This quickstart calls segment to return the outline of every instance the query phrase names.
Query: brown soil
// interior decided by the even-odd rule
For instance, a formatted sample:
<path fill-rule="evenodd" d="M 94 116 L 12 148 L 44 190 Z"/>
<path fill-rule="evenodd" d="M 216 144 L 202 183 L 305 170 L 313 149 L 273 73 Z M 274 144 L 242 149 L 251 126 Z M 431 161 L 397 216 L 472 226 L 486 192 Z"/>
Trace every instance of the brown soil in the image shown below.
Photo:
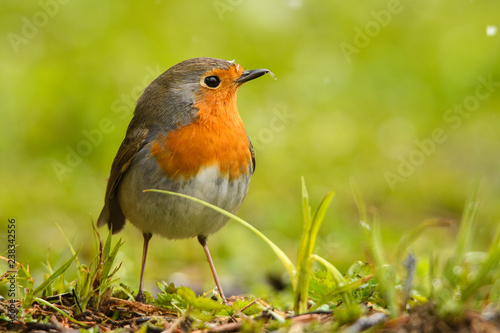
<path fill-rule="evenodd" d="M 61 298 L 61 302 L 53 304 L 59 309 L 65 312 L 81 324 L 70 321 L 67 317 L 47 306 L 35 302 L 31 308 L 27 310 L 24 318 L 32 317 L 32 320 L 0 321 L 0 331 L 43 332 L 79 332 L 80 328 L 96 327 L 102 332 L 119 329 L 131 332 L 136 331 L 147 324 L 147 332 L 189 332 L 196 331 L 191 325 L 191 320 L 175 311 L 151 305 L 115 298 L 111 298 L 103 304 L 99 310 L 89 311 L 74 315 L 73 311 L 75 307 L 69 299 Z M 355 333 L 370 328 L 370 332 L 398 333 L 443 332 L 500 332 L 500 314 L 496 313 L 484 314 L 469 312 L 459 319 L 443 319 L 438 316 L 433 306 L 429 304 L 416 308 L 396 319 L 390 319 L 382 313 L 373 313 L 342 329 L 344 332 Z M 290 330 L 295 332 L 331 330 L 335 315 L 328 313 L 311 313 L 290 317 L 280 311 L 274 310 L 271 316 L 269 312 L 264 311 L 259 317 L 260 324 L 255 326 L 261 328 L 264 332 L 271 323 L 273 316 L 279 316 L 287 321 L 287 326 Z M 210 322 L 210 328 L 207 332 L 239 332 L 242 328 L 245 315 L 222 318 L 218 318 L 216 322 Z M 0 302 L 0 315 L 6 312 L 6 302 Z M 229 298 L 230 302 L 236 300 Z"/>

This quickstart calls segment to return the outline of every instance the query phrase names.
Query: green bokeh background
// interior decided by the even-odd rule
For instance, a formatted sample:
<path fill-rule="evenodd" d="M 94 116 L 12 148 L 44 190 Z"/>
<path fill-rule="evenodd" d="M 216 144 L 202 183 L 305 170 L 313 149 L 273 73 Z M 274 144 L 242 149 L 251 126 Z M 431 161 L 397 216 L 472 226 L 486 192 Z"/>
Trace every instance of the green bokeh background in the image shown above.
<path fill-rule="evenodd" d="M 54 268 L 69 258 L 70 252 L 58 224 L 75 248 L 81 248 L 82 260 L 89 263 L 94 253 L 91 223 L 101 211 L 109 168 L 132 116 L 134 104 L 143 88 L 168 67 L 188 58 L 205 56 L 235 60 L 246 69 L 269 68 L 278 77 L 274 82 L 268 75 L 247 85 L 239 91 L 239 109 L 256 149 L 257 167 L 250 190 L 239 215 L 265 233 L 293 258 L 301 235 L 300 177 L 305 176 L 313 205 L 317 205 L 325 193 L 332 189 L 337 192 L 317 241 L 316 251 L 344 271 L 354 260 L 366 260 L 363 239 L 349 181 L 354 177 L 372 211 L 381 215 L 384 242 L 390 256 L 401 235 L 428 218 L 451 218 L 457 225 L 475 176 L 481 178 L 479 193 L 482 204 L 474 237 L 477 250 L 484 249 L 498 223 L 500 191 L 499 156 L 500 122 L 500 87 L 497 82 L 490 91 L 480 85 L 480 78 L 500 82 L 500 35 L 487 35 L 487 26 L 500 26 L 498 1 L 383 1 L 359 2 L 286 0 L 282 1 L 239 1 L 235 0 L 122 2 L 42 0 L 38 1 L 3 1 L 0 16 L 0 70 L 1 132 L 0 197 L 1 217 L 0 244 L 6 244 L 7 218 L 17 219 L 17 260 L 27 263 L 40 284 L 47 256 Z M 267 274 L 285 272 L 268 247 L 242 226 L 231 223 L 208 240 L 227 293 L 260 292 Z M 213 284 L 202 250 L 195 239 L 171 242 L 153 237 L 146 271 L 147 289 L 154 290 L 155 281 L 180 281 L 205 291 Z M 125 283 L 137 288 L 142 236 L 130 225 L 119 236 L 126 240 L 118 259 L 124 263 L 119 276 Z M 431 230 L 413 246 L 416 255 L 424 262 L 431 251 L 446 251 L 454 240 L 455 230 Z M 429 145 L 434 130 L 442 129 L 441 142 Z M 465 102 L 472 111 L 458 114 L 452 108 Z M 402 177 L 391 186 L 386 178 L 388 172 L 398 175 Z M 477 89 L 489 95 L 480 100 L 475 97 Z M 413 169 L 402 166 L 402 161 L 413 161 Z M 427 144 L 425 155 L 416 141 Z M 81 152 L 68 160 L 69 150 Z"/>

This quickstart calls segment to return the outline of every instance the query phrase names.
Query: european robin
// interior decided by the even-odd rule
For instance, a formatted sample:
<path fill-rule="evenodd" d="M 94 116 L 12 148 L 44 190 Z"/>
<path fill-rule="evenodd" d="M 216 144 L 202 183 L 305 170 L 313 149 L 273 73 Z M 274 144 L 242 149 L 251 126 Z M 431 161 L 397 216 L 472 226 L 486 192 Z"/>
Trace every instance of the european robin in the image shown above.
<path fill-rule="evenodd" d="M 237 109 L 237 90 L 243 84 L 270 72 L 266 69 L 244 71 L 242 67 L 232 61 L 210 58 L 194 58 L 175 65 L 156 78 L 144 91 L 137 103 L 133 117 L 112 165 L 105 196 L 105 203 L 98 220 L 98 227 L 107 224 L 113 234 L 122 230 L 128 220 L 143 233 L 144 240 L 139 290 L 135 300 L 144 302 L 143 281 L 148 245 L 153 233 L 171 239 L 179 239 L 197 237 L 204 250 L 218 290 L 223 301 L 227 303 L 207 246 L 207 237 L 221 229 L 229 219 L 207 207 L 183 198 L 143 191 L 147 189 L 158 189 L 172 191 L 196 197 L 233 213 L 238 211 L 247 193 L 250 179 L 255 169 L 254 151 Z"/>

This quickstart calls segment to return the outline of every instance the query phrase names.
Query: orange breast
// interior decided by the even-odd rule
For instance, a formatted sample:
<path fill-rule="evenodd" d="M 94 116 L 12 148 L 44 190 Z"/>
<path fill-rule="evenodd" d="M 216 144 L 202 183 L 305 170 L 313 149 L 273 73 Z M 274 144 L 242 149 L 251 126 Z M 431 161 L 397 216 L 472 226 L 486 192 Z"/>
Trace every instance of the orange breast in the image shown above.
<path fill-rule="evenodd" d="M 179 128 L 164 136 L 158 138 L 152 142 L 151 154 L 156 157 L 157 161 L 169 178 L 176 179 L 183 178 L 188 179 L 198 173 L 202 167 L 218 165 L 221 174 L 233 180 L 244 174 L 248 174 L 251 161 L 251 156 L 248 139 L 243 124 L 236 107 L 236 98 L 229 98 L 228 103 L 218 104 L 216 96 L 212 98 L 202 98 L 200 102 L 195 105 L 199 111 L 193 123 Z"/>

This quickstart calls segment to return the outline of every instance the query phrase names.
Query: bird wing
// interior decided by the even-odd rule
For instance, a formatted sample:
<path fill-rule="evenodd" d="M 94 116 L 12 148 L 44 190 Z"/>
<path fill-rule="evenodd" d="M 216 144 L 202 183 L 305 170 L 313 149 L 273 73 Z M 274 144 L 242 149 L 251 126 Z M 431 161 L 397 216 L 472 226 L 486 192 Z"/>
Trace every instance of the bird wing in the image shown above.
<path fill-rule="evenodd" d="M 251 174 L 253 174 L 255 171 L 256 165 L 254 149 L 252 144 L 250 140 L 251 139 L 248 139 L 249 143 L 249 149 L 251 154 L 252 166 Z"/>
<path fill-rule="evenodd" d="M 121 179 L 128 169 L 134 157 L 137 153 L 144 145 L 149 132 L 148 128 L 140 127 L 131 127 L 127 132 L 127 134 L 119 149 L 117 154 L 113 162 L 110 175 L 107 186 L 105 197 L 105 205 L 99 217 L 97 224 L 99 227 L 107 223 L 109 228 L 114 233 L 118 232 L 125 226 L 125 217 L 120 206 L 118 201 L 117 192 Z"/>

